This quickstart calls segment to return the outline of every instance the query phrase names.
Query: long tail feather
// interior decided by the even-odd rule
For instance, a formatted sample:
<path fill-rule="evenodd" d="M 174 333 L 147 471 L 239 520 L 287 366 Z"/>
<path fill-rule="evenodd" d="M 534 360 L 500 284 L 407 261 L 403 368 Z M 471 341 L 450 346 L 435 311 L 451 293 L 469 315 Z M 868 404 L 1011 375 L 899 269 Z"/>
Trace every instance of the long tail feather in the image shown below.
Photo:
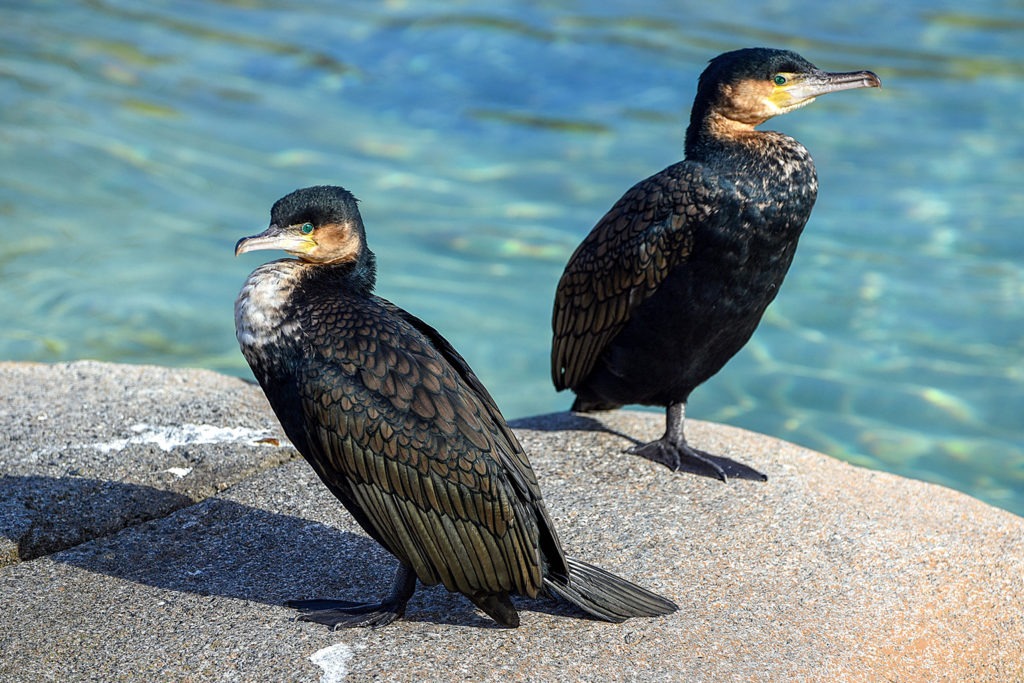
<path fill-rule="evenodd" d="M 678 610 L 677 604 L 597 567 L 567 556 L 566 560 L 569 571 L 568 579 L 558 576 L 544 578 L 545 586 L 555 593 L 598 618 L 617 623 L 632 617 L 650 617 L 668 614 Z"/>

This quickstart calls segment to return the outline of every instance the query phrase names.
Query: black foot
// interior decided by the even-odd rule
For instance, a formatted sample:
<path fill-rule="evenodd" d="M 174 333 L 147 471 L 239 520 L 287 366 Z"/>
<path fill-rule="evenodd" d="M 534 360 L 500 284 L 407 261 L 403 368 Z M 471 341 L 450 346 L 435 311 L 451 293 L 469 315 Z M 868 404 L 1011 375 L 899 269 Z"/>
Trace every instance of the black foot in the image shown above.
<path fill-rule="evenodd" d="M 661 439 L 633 447 L 626 451 L 665 465 L 675 472 L 681 470 L 727 482 L 729 477 L 760 481 L 767 481 L 767 476 L 747 466 L 724 457 L 715 456 L 691 447 L 685 443 L 677 444 L 665 439 Z"/>
<path fill-rule="evenodd" d="M 405 603 L 386 602 L 378 604 L 334 600 L 314 599 L 312 600 L 294 600 L 285 602 L 285 606 L 299 610 L 301 614 L 296 619 L 318 623 L 328 626 L 333 630 L 341 628 L 372 627 L 380 627 L 391 623 L 403 615 Z"/>

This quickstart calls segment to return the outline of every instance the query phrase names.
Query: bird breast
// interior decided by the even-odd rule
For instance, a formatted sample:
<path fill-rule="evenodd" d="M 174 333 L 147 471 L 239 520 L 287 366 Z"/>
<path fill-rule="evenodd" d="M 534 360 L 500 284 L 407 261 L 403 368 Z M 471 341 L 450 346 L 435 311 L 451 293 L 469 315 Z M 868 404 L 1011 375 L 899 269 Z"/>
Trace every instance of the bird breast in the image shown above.
<path fill-rule="evenodd" d="M 299 325 L 295 317 L 289 315 L 289 301 L 299 281 L 301 264 L 297 260 L 285 259 L 265 264 L 253 271 L 243 286 L 235 303 L 235 314 L 236 336 L 243 350 L 277 345 L 284 339 L 294 338 L 299 332 Z"/>

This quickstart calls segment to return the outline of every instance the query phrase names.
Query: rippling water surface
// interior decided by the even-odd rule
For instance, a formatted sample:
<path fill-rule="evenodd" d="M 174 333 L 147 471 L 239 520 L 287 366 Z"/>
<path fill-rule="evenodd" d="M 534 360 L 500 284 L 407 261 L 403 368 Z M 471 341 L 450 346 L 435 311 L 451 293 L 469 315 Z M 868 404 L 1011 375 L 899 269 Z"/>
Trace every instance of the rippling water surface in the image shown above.
<path fill-rule="evenodd" d="M 1024 11 L 1017 2 L 866 2 L 845 8 L 805 1 L 715 3 L 572 1 L 528 2 L 65 2 L 5 3 L 0 16 L 0 358 L 45 361 L 85 358 L 207 368 L 249 376 L 233 337 L 232 301 L 246 274 L 268 255 L 231 256 L 235 239 L 264 229 L 272 201 L 298 186 L 340 183 L 358 195 L 380 268 L 379 292 L 437 326 L 469 359 L 510 418 L 566 408 L 571 398 L 555 394 L 548 378 L 550 299 L 565 261 L 584 234 L 629 185 L 681 158 L 683 131 L 697 76 L 708 58 L 725 50 L 757 44 L 795 49 L 827 70 L 870 68 L 881 74 L 885 89 L 835 94 L 767 125 L 798 137 L 816 157 L 822 191 L 786 284 L 749 346 L 692 398 L 689 413 L 782 437 L 860 464 L 943 483 L 1024 514 L 1024 162 Z"/>

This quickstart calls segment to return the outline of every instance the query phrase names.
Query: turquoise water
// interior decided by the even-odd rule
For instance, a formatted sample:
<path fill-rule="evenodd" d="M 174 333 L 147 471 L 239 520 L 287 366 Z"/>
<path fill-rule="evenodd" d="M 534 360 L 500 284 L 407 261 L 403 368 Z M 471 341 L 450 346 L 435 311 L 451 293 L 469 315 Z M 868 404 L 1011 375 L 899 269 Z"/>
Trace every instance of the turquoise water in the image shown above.
<path fill-rule="evenodd" d="M 696 78 L 708 57 L 749 44 L 792 48 L 827 70 L 870 68 L 881 75 L 885 88 L 830 96 L 768 125 L 798 137 L 816 157 L 822 187 L 787 283 L 749 346 L 692 398 L 689 413 L 782 437 L 860 464 L 946 484 L 1024 514 L 1024 118 L 1024 12 L 1018 2 L 866 2 L 844 7 L 815 2 L 721 3 L 566 1 L 508 3 L 430 2 L 66 2 L 4 3 L 0 16 L 0 359 L 49 361 L 83 358 L 208 368 L 248 376 L 233 336 L 232 303 L 240 284 L 265 254 L 232 257 L 235 239 L 264 229 L 272 201 L 298 186 L 340 183 L 358 195 L 380 267 L 379 291 L 437 326 L 473 364 L 510 418 L 564 409 L 571 398 L 554 393 L 547 375 L 553 288 L 570 251 L 629 185 L 677 160 Z"/>

